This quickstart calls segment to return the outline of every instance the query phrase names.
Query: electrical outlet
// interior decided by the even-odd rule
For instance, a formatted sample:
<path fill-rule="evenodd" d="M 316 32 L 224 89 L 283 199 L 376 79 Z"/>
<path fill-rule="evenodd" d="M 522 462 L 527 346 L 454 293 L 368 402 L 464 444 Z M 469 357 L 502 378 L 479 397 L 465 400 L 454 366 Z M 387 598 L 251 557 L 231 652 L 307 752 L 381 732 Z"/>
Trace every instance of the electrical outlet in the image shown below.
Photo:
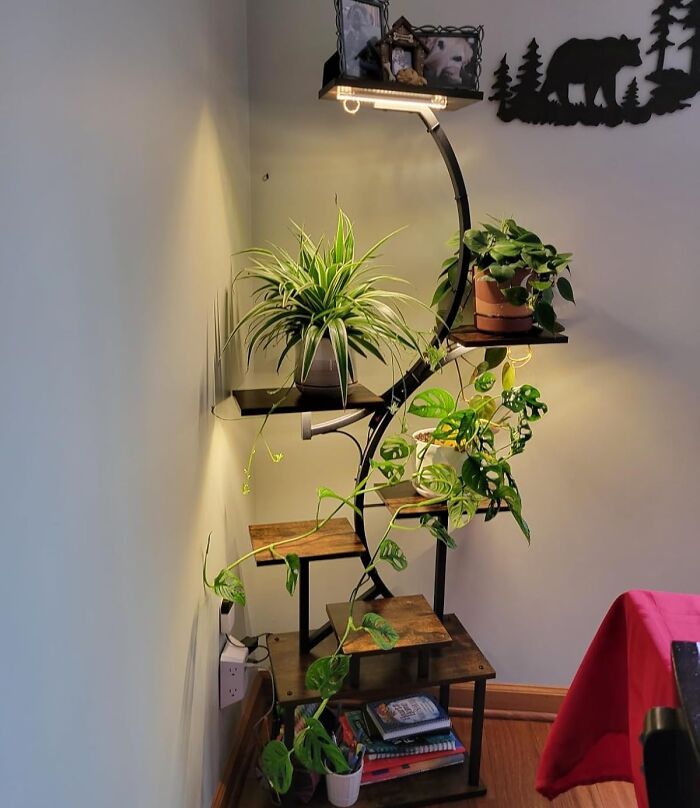
<path fill-rule="evenodd" d="M 219 674 L 219 707 L 223 709 L 243 699 L 246 694 L 248 683 L 248 672 L 251 666 L 246 664 L 248 656 L 248 649 L 244 646 L 240 646 L 227 642 L 220 655 Z"/>

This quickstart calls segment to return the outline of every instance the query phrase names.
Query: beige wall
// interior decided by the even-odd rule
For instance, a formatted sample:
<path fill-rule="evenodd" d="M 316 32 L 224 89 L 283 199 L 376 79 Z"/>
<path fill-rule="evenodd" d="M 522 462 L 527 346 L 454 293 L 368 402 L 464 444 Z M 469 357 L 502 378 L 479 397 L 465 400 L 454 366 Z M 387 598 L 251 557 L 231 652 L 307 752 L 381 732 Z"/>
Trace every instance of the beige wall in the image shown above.
<path fill-rule="evenodd" d="M 0 714 L 0 804 L 9 808 L 126 808 L 209 805 L 233 728 L 234 710 L 220 715 L 217 702 L 217 600 L 202 593 L 201 566 L 206 535 L 213 530 L 212 567 L 232 556 L 249 520 L 238 486 L 245 448 L 236 425 L 215 424 L 208 411 L 213 393 L 213 303 L 227 281 L 230 253 L 250 242 L 249 130 L 247 108 L 246 10 L 244 0 L 123 0 L 117 3 L 70 0 L 55 4 L 27 0 L 4 5 L 0 39 L 0 221 L 0 363 L 2 383 L 0 431 L 0 509 L 2 513 Z"/>
<path fill-rule="evenodd" d="M 572 340 L 570 347 L 541 348 L 526 375 L 541 388 L 551 409 L 527 455 L 515 464 L 534 538 L 530 549 L 507 517 L 466 529 L 449 563 L 447 604 L 469 627 L 505 681 L 567 684 L 609 603 L 620 591 L 637 587 L 693 591 L 700 563 L 694 507 L 699 440 L 693 421 L 699 402 L 696 227 L 700 176 L 695 155 L 700 114 L 700 100 L 691 109 L 640 127 L 559 129 L 500 123 L 489 103 L 442 117 L 467 176 L 476 222 L 489 215 L 513 214 L 576 255 L 575 282 L 579 305 L 564 312 Z M 334 49 L 334 17 L 331 0 L 302 0 L 292 3 L 256 0 L 250 11 L 254 241 L 284 241 L 290 216 L 318 233 L 333 226 L 335 195 L 354 220 L 364 243 L 399 226 L 410 228 L 386 253 L 388 261 L 428 300 L 446 241 L 457 225 L 450 189 L 442 163 L 419 121 L 404 115 L 363 112 L 351 119 L 336 105 L 316 101 L 323 63 Z M 486 24 L 484 87 L 490 86 L 492 74 L 505 50 L 516 65 L 531 36 L 537 34 L 546 58 L 568 36 L 647 35 L 653 3 L 621 0 L 615 4 L 536 0 L 527 3 L 402 0 L 391 4 L 394 18 L 403 12 L 414 23 Z M 332 435 L 302 444 L 296 416 L 277 416 L 267 430 L 275 449 L 284 450 L 285 462 L 275 467 L 258 455 L 254 504 L 258 522 L 311 517 L 319 484 L 349 490 L 355 470 L 355 452 L 347 439 Z M 255 576 L 256 596 L 251 611 L 257 631 L 294 627 L 296 603 L 285 604 L 281 574 L 263 570 Z M 386 575 L 398 593 L 430 592 L 433 560 L 428 537 L 419 533 L 404 539 L 412 563 L 407 573 Z M 324 601 L 345 598 L 355 578 L 356 563 L 326 564 L 313 578 L 315 619 L 321 622 Z M 373 366 L 362 369 L 363 379 L 379 389 L 388 386 L 386 373 Z M 250 382 L 271 380 L 270 366 L 260 362 Z M 374 512 L 371 519 L 376 534 L 383 516 Z"/>

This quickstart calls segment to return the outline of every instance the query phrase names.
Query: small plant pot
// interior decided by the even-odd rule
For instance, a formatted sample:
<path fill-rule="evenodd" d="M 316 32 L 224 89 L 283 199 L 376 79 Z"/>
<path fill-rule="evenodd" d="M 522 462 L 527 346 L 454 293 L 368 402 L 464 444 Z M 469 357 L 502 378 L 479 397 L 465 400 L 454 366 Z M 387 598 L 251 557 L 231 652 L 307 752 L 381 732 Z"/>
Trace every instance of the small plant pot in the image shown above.
<path fill-rule="evenodd" d="M 339 370 L 329 337 L 324 337 L 319 344 L 306 379 L 302 381 L 302 360 L 303 344 L 299 343 L 296 347 L 296 363 L 294 381 L 297 388 L 301 393 L 335 397 L 341 397 L 341 391 Z M 352 358 L 350 358 L 350 376 L 348 380 L 348 387 L 356 383 L 354 375 Z"/>
<path fill-rule="evenodd" d="M 338 775 L 340 774 L 329 773 L 325 775 L 328 801 L 334 806 L 338 808 L 347 808 L 353 805 L 357 802 L 359 795 L 364 763 L 358 771 L 348 774 Z"/>
<path fill-rule="evenodd" d="M 474 269 L 475 307 L 475 325 L 478 330 L 490 333 L 504 334 L 515 333 L 525 333 L 531 331 L 533 327 L 533 314 L 528 305 L 516 306 L 508 302 L 501 290 L 514 285 L 521 285 L 530 274 L 529 270 L 523 269 L 517 271 L 512 282 L 498 283 L 494 281 L 488 281 L 484 279 L 485 271 Z"/>
<path fill-rule="evenodd" d="M 462 452 L 453 447 L 429 442 L 432 433 L 430 429 L 424 429 L 412 434 L 416 444 L 416 471 L 431 465 L 442 464 L 450 466 L 456 471 L 457 475 L 461 475 L 462 467 L 468 456 L 466 452 Z M 434 498 L 440 495 L 414 480 L 414 487 L 417 493 L 426 498 Z"/>

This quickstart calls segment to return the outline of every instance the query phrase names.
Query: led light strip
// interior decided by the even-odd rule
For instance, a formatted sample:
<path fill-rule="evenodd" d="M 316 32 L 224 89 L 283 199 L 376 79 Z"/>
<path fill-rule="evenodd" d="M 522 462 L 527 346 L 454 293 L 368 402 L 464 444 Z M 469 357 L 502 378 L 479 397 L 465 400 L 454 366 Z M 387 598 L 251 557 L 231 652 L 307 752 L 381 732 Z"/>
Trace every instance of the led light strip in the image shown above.
<path fill-rule="evenodd" d="M 375 109 L 397 111 L 413 112 L 428 108 L 432 109 L 443 110 L 447 108 L 448 98 L 442 95 L 427 95 L 423 96 L 411 95 L 398 91 L 377 89 L 373 90 L 364 90 L 358 91 L 351 87 L 341 86 L 337 89 L 336 98 L 343 103 L 344 109 L 351 114 L 357 113 L 362 103 L 372 104 Z"/>

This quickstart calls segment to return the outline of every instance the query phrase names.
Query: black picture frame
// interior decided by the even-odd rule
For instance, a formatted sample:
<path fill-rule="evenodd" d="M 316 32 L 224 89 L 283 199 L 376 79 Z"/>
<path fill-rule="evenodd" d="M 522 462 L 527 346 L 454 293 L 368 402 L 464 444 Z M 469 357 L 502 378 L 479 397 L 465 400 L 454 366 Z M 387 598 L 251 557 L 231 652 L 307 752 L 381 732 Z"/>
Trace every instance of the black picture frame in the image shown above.
<path fill-rule="evenodd" d="M 428 86 L 438 89 L 459 89 L 479 91 L 484 30 L 483 26 L 435 26 L 425 25 L 414 28 L 415 32 L 427 46 L 429 51 L 424 67 L 424 76 L 428 82 Z M 454 50 L 453 59 L 446 55 L 444 67 L 439 70 L 440 64 L 433 59 L 440 41 L 447 46 L 446 51 Z M 459 46 L 452 48 L 449 40 L 466 40 L 467 45 L 463 47 Z M 456 57 L 461 57 L 462 65 L 457 74 L 452 63 L 457 61 Z"/>
<path fill-rule="evenodd" d="M 353 78 L 378 78 L 380 69 L 375 52 L 370 43 L 374 38 L 378 42 L 385 36 L 389 27 L 389 0 L 334 0 L 336 13 L 337 41 L 340 75 Z M 367 26 L 361 27 L 362 10 L 375 10 L 377 20 L 369 21 Z M 348 19 L 356 9 L 358 13 L 356 18 L 360 25 L 348 26 Z"/>

